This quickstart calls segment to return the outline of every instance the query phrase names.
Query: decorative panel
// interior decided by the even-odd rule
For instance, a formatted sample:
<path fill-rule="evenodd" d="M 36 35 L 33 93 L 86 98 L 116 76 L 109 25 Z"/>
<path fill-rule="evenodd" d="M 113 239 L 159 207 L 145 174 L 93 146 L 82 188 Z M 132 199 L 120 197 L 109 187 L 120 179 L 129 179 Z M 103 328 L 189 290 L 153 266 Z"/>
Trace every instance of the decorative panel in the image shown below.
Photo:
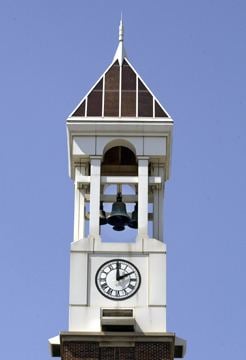
<path fill-rule="evenodd" d="M 170 343 L 160 342 L 145 342 L 141 343 L 136 343 L 135 352 L 135 360 L 172 360 L 173 358 L 171 352 L 171 345 Z"/>
<path fill-rule="evenodd" d="M 80 106 L 78 108 L 72 115 L 73 116 L 85 116 L 85 99 Z"/>
<path fill-rule="evenodd" d="M 108 71 L 105 75 L 105 95 L 104 112 L 104 116 L 119 116 L 119 65 L 118 61 L 114 63 L 114 64 Z"/>
<path fill-rule="evenodd" d="M 136 75 L 135 73 L 127 63 L 126 61 L 123 62 L 122 71 L 122 90 L 136 90 Z"/>
<path fill-rule="evenodd" d="M 121 116 L 125 116 L 134 117 L 136 116 L 136 91 L 126 91 L 122 90 L 121 110 Z"/>
<path fill-rule="evenodd" d="M 168 117 L 168 116 L 160 106 L 157 102 L 156 100 L 155 103 L 155 117 Z"/>
<path fill-rule="evenodd" d="M 61 359 L 64 360 L 98 360 L 99 358 L 99 345 L 98 343 L 88 342 L 67 342 L 69 343 L 64 343 L 61 356 L 62 355 Z"/>
<path fill-rule="evenodd" d="M 72 116 L 78 116 L 82 117 L 86 116 L 125 117 L 153 117 L 155 113 L 155 118 L 163 117 L 168 118 L 167 114 L 160 104 L 157 102 L 155 98 L 139 78 L 136 72 L 126 60 L 123 61 L 121 71 L 118 59 L 109 69 L 88 95 L 86 101 L 85 99 L 74 112 Z M 137 81 L 138 83 L 138 94 L 137 91 Z M 119 108 L 121 102 L 121 110 Z"/>
<path fill-rule="evenodd" d="M 136 342 L 134 347 L 99 347 L 99 344 L 94 342 L 64 342 L 61 357 L 62 360 L 173 360 L 172 347 L 171 343 L 165 342 Z"/>
<path fill-rule="evenodd" d="M 87 112 L 87 116 L 102 116 L 102 82 L 103 84 L 102 78 L 97 85 L 96 85 L 92 91 L 88 96 Z"/>
<path fill-rule="evenodd" d="M 136 116 L 136 75 L 135 73 L 128 64 L 124 59 L 124 61 L 122 67 L 122 90 L 121 111 L 121 115 L 124 116 Z"/>
<path fill-rule="evenodd" d="M 138 83 L 138 116 L 147 117 L 153 117 L 153 98 L 152 96 L 144 85 L 139 78 Z"/>

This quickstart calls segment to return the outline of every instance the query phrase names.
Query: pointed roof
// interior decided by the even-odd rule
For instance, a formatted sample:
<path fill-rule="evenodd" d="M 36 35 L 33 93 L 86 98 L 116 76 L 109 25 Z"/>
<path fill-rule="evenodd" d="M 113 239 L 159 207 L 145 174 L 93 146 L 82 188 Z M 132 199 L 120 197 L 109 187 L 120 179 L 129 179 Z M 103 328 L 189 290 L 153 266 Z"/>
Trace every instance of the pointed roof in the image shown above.
<path fill-rule="evenodd" d="M 138 118 L 142 117 L 159 118 L 166 118 L 166 120 L 170 117 L 166 111 L 141 78 L 129 61 L 124 46 L 124 30 L 123 21 L 121 17 L 119 28 L 119 43 L 112 62 L 108 68 L 99 79 L 70 115 L 68 119 L 75 118 L 77 119 L 87 117 L 129 117 Z"/>

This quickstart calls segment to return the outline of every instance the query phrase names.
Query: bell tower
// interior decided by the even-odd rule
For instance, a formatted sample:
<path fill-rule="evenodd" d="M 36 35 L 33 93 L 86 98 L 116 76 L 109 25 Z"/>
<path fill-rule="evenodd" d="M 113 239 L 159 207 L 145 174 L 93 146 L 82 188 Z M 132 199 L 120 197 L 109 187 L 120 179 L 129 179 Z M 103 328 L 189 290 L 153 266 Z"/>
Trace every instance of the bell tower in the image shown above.
<path fill-rule="evenodd" d="M 49 340 L 52 356 L 59 356 L 64 360 L 92 359 L 169 360 L 183 357 L 185 352 L 185 341 L 168 332 L 166 326 L 166 247 L 163 234 L 163 204 L 165 183 L 169 176 L 173 120 L 147 86 L 129 61 L 123 43 L 124 31 L 121 19 L 119 30 L 119 44 L 111 64 L 67 119 L 69 173 L 74 183 L 74 232 L 70 255 L 69 330 Z"/>

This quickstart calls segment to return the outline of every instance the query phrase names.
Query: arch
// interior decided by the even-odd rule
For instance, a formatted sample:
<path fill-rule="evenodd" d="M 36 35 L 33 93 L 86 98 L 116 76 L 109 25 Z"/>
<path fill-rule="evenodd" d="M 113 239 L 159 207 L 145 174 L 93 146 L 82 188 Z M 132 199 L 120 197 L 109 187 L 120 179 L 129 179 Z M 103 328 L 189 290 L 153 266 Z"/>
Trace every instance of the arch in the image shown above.
<path fill-rule="evenodd" d="M 109 145 L 111 146 L 106 146 L 104 150 L 106 150 L 104 153 L 101 169 L 101 175 L 112 175 L 117 176 L 115 175 L 130 176 L 137 176 L 138 172 L 137 159 L 135 154 L 132 150 L 127 141 L 112 141 Z"/>
<path fill-rule="evenodd" d="M 106 144 L 103 150 L 103 157 L 107 151 L 114 147 L 120 146 L 125 147 L 131 150 L 135 155 L 136 157 L 136 149 L 134 145 L 129 141 L 124 139 L 118 138 L 120 139 L 115 139 Z"/>

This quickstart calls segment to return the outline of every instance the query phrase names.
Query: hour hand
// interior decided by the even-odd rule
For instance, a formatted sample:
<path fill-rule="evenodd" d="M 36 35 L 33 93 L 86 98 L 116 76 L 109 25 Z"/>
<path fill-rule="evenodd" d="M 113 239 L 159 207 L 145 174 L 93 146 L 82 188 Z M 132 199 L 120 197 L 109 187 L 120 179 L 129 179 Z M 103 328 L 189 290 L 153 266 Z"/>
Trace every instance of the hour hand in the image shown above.
<path fill-rule="evenodd" d="M 123 279 L 128 276 L 134 273 L 134 271 L 133 271 L 129 273 L 125 273 L 124 275 L 119 276 L 117 280 L 119 280 Z"/>
<path fill-rule="evenodd" d="M 117 260 L 116 267 L 116 279 L 117 281 L 120 280 L 120 274 L 119 267 L 119 263 Z"/>

